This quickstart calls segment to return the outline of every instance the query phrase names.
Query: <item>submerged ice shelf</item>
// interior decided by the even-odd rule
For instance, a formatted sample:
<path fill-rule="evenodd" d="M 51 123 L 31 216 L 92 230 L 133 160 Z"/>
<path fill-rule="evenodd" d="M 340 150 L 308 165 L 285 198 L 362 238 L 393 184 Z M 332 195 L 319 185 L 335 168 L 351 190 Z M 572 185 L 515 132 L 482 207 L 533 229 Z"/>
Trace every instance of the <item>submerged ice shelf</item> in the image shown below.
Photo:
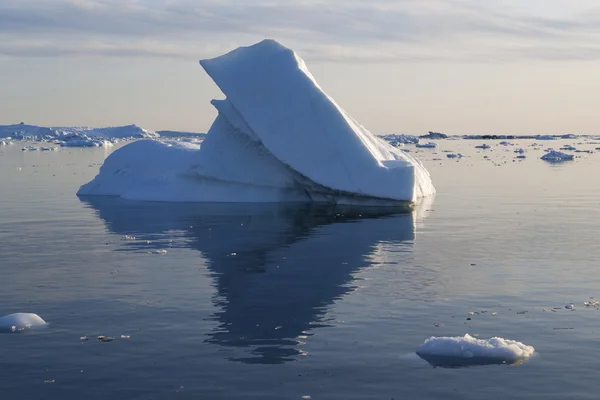
<path fill-rule="evenodd" d="M 202 66 L 228 98 L 211 102 L 219 112 L 202 145 L 142 141 L 125 146 L 109 156 L 95 179 L 80 188 L 78 195 L 113 195 L 136 200 L 214 202 L 260 202 L 309 201 L 377 205 L 412 201 L 435 192 L 428 173 L 421 162 L 376 137 L 351 117 L 322 90 L 297 54 L 273 40 L 266 40 L 252 46 L 239 48 L 220 57 L 201 61 Z"/>

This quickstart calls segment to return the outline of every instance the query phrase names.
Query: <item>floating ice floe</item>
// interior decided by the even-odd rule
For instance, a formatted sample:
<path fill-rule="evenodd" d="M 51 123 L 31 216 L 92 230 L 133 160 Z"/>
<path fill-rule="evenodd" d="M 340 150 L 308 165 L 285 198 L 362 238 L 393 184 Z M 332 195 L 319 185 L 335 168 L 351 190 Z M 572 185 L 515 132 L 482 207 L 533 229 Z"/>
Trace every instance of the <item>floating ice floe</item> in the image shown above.
<path fill-rule="evenodd" d="M 569 161 L 574 159 L 573 155 L 568 154 L 558 151 L 553 150 L 549 150 L 546 154 L 541 157 L 542 160 L 549 161 Z"/>
<path fill-rule="evenodd" d="M 60 145 L 64 147 L 109 147 L 114 145 L 111 141 L 100 139 L 95 139 L 91 138 L 84 134 L 75 134 L 63 138 Z"/>
<path fill-rule="evenodd" d="M 438 132 L 434 132 L 430 131 L 425 135 L 421 135 L 420 138 L 433 139 L 447 139 L 448 137 L 446 134 Z"/>
<path fill-rule="evenodd" d="M 9 333 L 20 332 L 24 330 L 37 328 L 46 326 L 47 324 L 43 319 L 36 314 L 30 313 L 15 313 L 0 318 L 0 333 Z"/>
<path fill-rule="evenodd" d="M 396 146 L 402 144 L 415 144 L 419 143 L 419 138 L 415 136 L 403 134 L 391 134 L 389 135 L 385 135 L 380 137 L 385 140 L 391 144 L 391 145 Z"/>
<path fill-rule="evenodd" d="M 560 150 L 562 150 L 573 151 L 577 149 L 573 146 L 569 145 L 566 145 L 560 148 Z"/>
<path fill-rule="evenodd" d="M 468 334 L 462 337 L 432 337 L 428 339 L 417 349 L 416 354 L 427 361 L 434 366 L 451 367 L 497 364 L 515 364 L 527 359 L 532 356 L 535 350 L 534 347 L 526 345 L 517 341 L 496 337 L 486 340 L 478 339 Z"/>
<path fill-rule="evenodd" d="M 556 137 L 548 135 L 538 135 L 536 138 L 536 140 L 556 140 Z"/>
<path fill-rule="evenodd" d="M 291 50 L 272 40 L 266 40 L 252 46 L 240 48 L 214 59 L 200 61 L 203 67 L 228 98 L 211 102 L 219 112 L 202 145 L 179 142 L 138 141 L 125 146 L 109 155 L 95 179 L 80 188 L 78 195 L 115 195 L 127 199 L 155 201 L 235 202 L 266 202 L 305 201 L 363 205 L 387 205 L 413 201 L 435 192 L 429 174 L 421 162 L 373 135 L 350 116 L 323 91 L 308 70 L 303 60 Z"/>
<path fill-rule="evenodd" d="M 590 300 L 584 302 L 584 306 L 587 307 L 600 307 L 600 301 L 596 300 L 592 298 L 588 299 Z"/>
<path fill-rule="evenodd" d="M 84 135 L 91 138 L 100 139 L 146 138 L 156 138 L 160 136 L 157 133 L 141 128 L 136 125 L 98 128 L 82 127 L 43 127 L 21 123 L 10 125 L 0 125 L 0 138 L 13 138 L 17 140 L 68 140 L 69 137 Z"/>
<path fill-rule="evenodd" d="M 433 142 L 430 142 L 426 143 L 417 143 L 416 146 L 418 148 L 436 148 L 439 146 L 435 143 Z"/>

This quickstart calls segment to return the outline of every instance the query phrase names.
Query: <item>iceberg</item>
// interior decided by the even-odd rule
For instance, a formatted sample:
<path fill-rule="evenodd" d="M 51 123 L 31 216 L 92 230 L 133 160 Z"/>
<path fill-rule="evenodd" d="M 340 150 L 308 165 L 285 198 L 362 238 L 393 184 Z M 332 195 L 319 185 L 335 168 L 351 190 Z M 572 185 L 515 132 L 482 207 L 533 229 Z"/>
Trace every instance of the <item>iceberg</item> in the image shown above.
<path fill-rule="evenodd" d="M 447 367 L 455 367 L 481 365 L 496 364 L 515 364 L 523 361 L 531 357 L 535 351 L 534 347 L 526 345 L 517 341 L 496 337 L 491 338 L 487 340 L 478 339 L 466 333 L 465 336 L 451 337 L 432 337 L 428 339 L 417 349 L 416 354 L 434 366 Z"/>
<path fill-rule="evenodd" d="M 138 141 L 123 147 L 109 156 L 94 179 L 80 188 L 77 195 L 112 195 L 134 200 L 194 202 L 295 202 L 302 201 L 365 205 L 387 205 L 402 202 L 412 202 L 435 192 L 428 172 L 421 162 L 375 136 L 351 117 L 330 97 L 319 86 L 301 58 L 293 51 L 272 40 L 265 40 L 252 46 L 239 48 L 217 58 L 199 61 L 201 65 L 225 95 L 227 99 L 211 101 L 218 113 L 202 144 L 149 141 Z"/>
<path fill-rule="evenodd" d="M 0 317 L 0 333 L 9 333 L 20 332 L 26 329 L 30 329 L 42 327 L 46 326 L 47 324 L 41 317 L 36 314 L 30 313 L 15 313 L 6 316 Z"/>

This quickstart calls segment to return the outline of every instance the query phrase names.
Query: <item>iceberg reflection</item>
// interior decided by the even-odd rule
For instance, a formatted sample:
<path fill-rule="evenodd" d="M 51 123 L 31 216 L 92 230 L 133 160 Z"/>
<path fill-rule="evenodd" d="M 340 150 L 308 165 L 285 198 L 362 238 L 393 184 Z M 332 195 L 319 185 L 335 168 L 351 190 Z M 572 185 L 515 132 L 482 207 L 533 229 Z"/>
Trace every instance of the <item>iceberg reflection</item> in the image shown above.
<path fill-rule="evenodd" d="M 191 203 L 186 204 L 135 202 L 110 197 L 81 198 L 89 207 L 95 209 L 110 231 L 123 235 L 154 235 L 171 231 L 181 231 L 186 240 L 185 246 L 200 251 L 206 260 L 208 269 L 213 275 L 216 292 L 213 302 L 217 309 L 212 317 L 218 325 L 204 341 L 231 350 L 231 360 L 247 363 L 275 364 L 294 360 L 305 352 L 300 347 L 315 327 L 328 325 L 324 318 L 329 306 L 353 290 L 354 275 L 362 269 L 378 262 L 375 253 L 381 243 L 404 243 L 409 250 L 414 240 L 415 219 L 416 211 L 404 208 L 379 208 L 363 209 L 314 204 L 222 204 Z M 236 349 L 242 349 L 241 357 Z"/>

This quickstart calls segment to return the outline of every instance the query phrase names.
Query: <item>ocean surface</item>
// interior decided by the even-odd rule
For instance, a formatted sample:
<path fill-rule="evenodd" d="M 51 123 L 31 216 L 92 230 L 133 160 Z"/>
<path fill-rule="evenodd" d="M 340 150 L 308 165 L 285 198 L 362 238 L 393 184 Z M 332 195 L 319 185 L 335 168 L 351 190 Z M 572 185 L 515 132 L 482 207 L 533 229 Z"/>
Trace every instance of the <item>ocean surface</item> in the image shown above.
<path fill-rule="evenodd" d="M 431 172 L 438 194 L 409 213 L 405 210 L 353 210 L 303 205 L 217 205 L 138 203 L 109 198 L 79 199 L 75 194 L 79 186 L 92 178 L 111 149 L 62 149 L 58 151 L 20 151 L 24 143 L 0 147 L 0 316 L 20 311 L 37 313 L 49 323 L 47 329 L 0 335 L 0 397 L 11 399 L 597 399 L 599 390 L 600 311 L 583 303 L 593 297 L 600 299 L 600 153 L 576 153 L 575 162 L 549 163 L 539 159 L 545 148 L 569 144 L 581 149 L 595 149 L 600 143 L 582 139 L 550 141 L 518 140 L 506 147 L 489 140 L 492 149 L 479 151 L 477 140 L 439 140 L 439 149 L 408 149 L 419 156 Z M 518 365 L 487 365 L 458 368 L 435 367 L 417 356 L 414 351 L 430 336 L 462 336 L 467 333 L 486 339 L 497 335 L 536 347 L 534 356 Z M 517 147 L 525 147 L 527 159 L 515 159 Z M 462 159 L 447 159 L 445 151 L 462 152 Z M 98 335 L 114 337 L 112 342 L 100 342 Z"/>

